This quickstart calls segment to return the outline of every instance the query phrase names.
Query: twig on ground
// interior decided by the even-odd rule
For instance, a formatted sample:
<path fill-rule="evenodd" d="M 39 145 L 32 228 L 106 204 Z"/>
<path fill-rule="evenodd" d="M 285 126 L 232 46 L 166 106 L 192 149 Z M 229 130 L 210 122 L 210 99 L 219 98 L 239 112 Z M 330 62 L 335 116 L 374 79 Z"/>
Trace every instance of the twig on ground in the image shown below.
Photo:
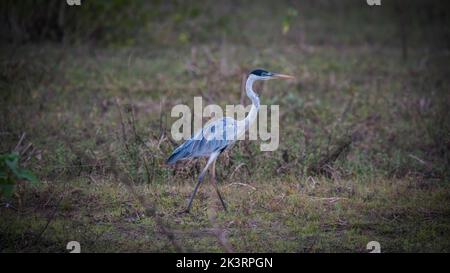
<path fill-rule="evenodd" d="M 26 133 L 22 133 L 22 134 L 15 148 L 14 149 L 15 152 L 19 152 L 20 147 L 26 135 Z"/>
<path fill-rule="evenodd" d="M 346 138 L 340 141 L 335 149 L 320 159 L 314 164 L 308 168 L 308 173 L 311 174 L 323 174 L 328 176 L 332 178 L 333 174 L 329 167 L 330 166 L 338 159 L 340 155 L 344 153 L 349 149 L 352 142 L 352 137 L 346 137 Z"/>
<path fill-rule="evenodd" d="M 311 199 L 319 201 L 327 201 L 331 204 L 336 202 L 340 200 L 348 200 L 348 198 L 342 197 L 321 197 L 307 196 Z"/>
<path fill-rule="evenodd" d="M 315 179 L 311 176 L 308 176 L 307 180 L 306 181 L 307 183 L 310 179 L 312 182 L 311 188 L 314 189 L 317 183 Z"/>
<path fill-rule="evenodd" d="M 249 175 L 250 175 L 250 170 L 246 164 L 244 163 L 240 163 L 233 171 L 230 176 L 230 179 L 232 179 L 236 171 L 242 167 L 244 167 L 245 166 Z"/>
<path fill-rule="evenodd" d="M 409 157 L 416 160 L 423 165 L 427 165 L 427 162 L 426 162 L 418 157 L 414 155 L 410 154 L 408 154 Z"/>
<path fill-rule="evenodd" d="M 248 187 L 252 189 L 252 190 L 256 190 L 256 188 L 250 185 L 243 183 L 238 182 L 234 182 L 232 183 L 227 185 L 224 187 L 228 187 L 234 185 L 239 185 Z"/>

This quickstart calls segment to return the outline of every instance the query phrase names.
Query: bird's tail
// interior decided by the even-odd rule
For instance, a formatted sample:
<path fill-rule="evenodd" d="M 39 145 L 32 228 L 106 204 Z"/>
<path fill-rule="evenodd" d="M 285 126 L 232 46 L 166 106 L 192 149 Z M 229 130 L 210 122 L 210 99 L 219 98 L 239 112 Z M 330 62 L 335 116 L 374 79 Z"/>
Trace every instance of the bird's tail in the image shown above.
<path fill-rule="evenodd" d="M 172 154 L 166 161 L 167 164 L 171 165 L 175 163 L 177 161 L 184 158 L 185 155 L 183 151 L 176 151 L 172 153 Z"/>
<path fill-rule="evenodd" d="M 195 141 L 189 140 L 184 143 L 175 149 L 171 155 L 166 161 L 167 164 L 173 164 L 179 160 L 194 156 L 193 155 L 192 150 L 194 149 L 194 145 L 198 142 Z"/>

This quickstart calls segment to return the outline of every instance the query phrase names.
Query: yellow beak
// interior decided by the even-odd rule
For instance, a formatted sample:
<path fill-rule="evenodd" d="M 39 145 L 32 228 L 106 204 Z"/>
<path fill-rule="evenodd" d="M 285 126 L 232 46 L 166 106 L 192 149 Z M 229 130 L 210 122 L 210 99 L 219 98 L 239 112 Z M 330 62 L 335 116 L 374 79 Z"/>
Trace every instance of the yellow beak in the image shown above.
<path fill-rule="evenodd" d="M 295 77 L 289 75 L 281 74 L 274 74 L 273 77 L 283 79 L 295 79 Z"/>

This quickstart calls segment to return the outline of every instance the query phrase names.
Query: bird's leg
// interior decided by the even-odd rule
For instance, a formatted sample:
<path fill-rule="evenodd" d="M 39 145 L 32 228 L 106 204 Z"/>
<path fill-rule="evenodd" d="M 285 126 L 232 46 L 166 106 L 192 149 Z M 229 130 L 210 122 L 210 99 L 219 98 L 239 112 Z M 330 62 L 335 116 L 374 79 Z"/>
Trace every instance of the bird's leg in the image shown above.
<path fill-rule="evenodd" d="M 192 203 L 195 196 L 197 192 L 200 185 L 203 181 L 204 176 L 210 165 L 214 162 L 218 155 L 217 153 L 216 155 L 212 155 L 209 159 L 205 167 L 202 171 L 199 176 L 198 181 L 195 187 L 190 199 L 187 208 L 182 212 L 189 213 L 192 206 Z"/>
<path fill-rule="evenodd" d="M 212 166 L 211 179 L 212 177 L 212 182 L 215 188 L 217 194 L 225 211 L 227 211 L 227 208 L 225 203 L 218 188 L 216 177 L 215 166 L 216 161 L 215 159 Z"/>
<path fill-rule="evenodd" d="M 184 212 L 189 213 L 192 206 L 192 203 L 195 196 L 201 183 L 203 182 L 203 178 L 206 171 L 206 167 L 201 173 L 199 176 L 198 181 L 195 187 L 190 199 L 187 207 Z"/>

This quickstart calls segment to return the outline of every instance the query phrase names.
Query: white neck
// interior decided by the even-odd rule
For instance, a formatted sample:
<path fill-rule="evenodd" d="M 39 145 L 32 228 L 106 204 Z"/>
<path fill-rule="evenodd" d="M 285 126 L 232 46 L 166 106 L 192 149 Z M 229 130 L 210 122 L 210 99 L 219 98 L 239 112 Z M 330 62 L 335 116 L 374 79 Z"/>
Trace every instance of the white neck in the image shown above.
<path fill-rule="evenodd" d="M 258 78 L 252 75 L 250 75 L 247 80 L 246 83 L 246 93 L 252 102 L 252 105 L 249 113 L 245 118 L 244 120 L 239 121 L 243 126 L 243 131 L 247 131 L 251 124 L 255 122 L 260 105 L 259 97 L 257 95 L 253 90 L 253 84 Z"/>

